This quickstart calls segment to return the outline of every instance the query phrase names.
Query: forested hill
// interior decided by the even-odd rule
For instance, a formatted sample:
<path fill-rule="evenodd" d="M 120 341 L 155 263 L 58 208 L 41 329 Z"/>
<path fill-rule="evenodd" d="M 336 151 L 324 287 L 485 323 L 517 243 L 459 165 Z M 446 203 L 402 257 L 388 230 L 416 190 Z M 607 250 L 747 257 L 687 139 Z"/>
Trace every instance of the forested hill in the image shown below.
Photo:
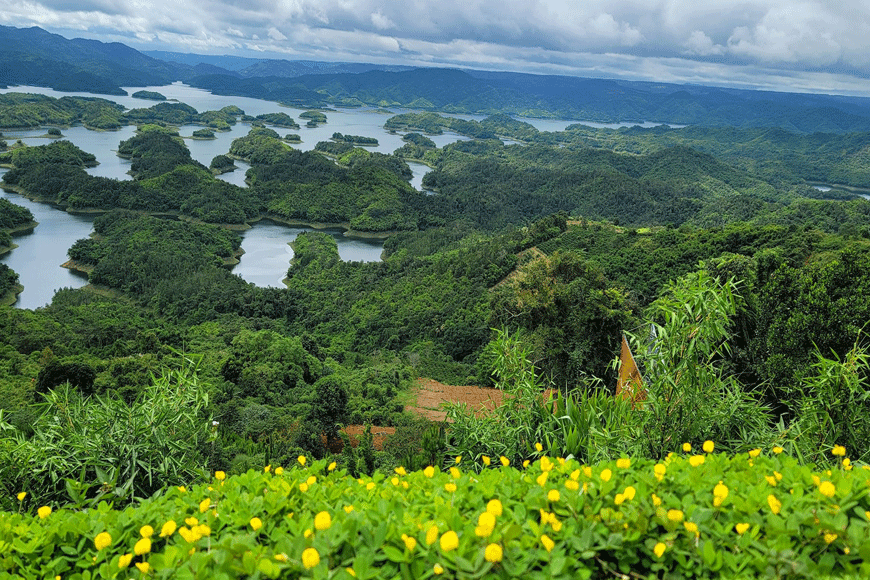
<path fill-rule="evenodd" d="M 220 94 L 249 96 L 299 105 L 383 106 L 482 114 L 506 113 L 519 116 L 576 119 L 610 122 L 627 121 L 653 121 L 680 124 L 747 127 L 780 127 L 798 133 L 870 131 L 870 99 L 737 90 L 638 82 L 508 73 L 490 74 L 431 68 L 399 72 L 371 71 L 359 74 L 308 75 L 290 79 L 273 77 L 241 79 L 230 75 L 209 75 L 191 79 L 190 84 Z"/>
<path fill-rule="evenodd" d="M 125 94 L 120 86 L 136 86 L 159 85 L 186 78 L 193 74 L 192 68 L 176 63 L 169 63 L 149 57 L 123 44 L 102 42 L 84 39 L 68 39 L 36 27 L 24 29 L 0 26 L 0 86 L 28 85 L 44 86 L 64 91 L 77 91 L 104 94 Z"/>

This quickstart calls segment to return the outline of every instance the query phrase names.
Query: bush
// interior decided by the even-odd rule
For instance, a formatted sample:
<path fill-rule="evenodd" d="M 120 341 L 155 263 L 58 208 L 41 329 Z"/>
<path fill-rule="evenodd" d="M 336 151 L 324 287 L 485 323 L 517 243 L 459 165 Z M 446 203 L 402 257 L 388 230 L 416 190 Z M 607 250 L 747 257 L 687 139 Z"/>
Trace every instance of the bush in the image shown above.
<path fill-rule="evenodd" d="M 673 455 L 663 462 L 627 458 L 591 465 L 543 456 L 523 469 L 502 466 L 477 473 L 461 464 L 443 472 L 437 468 L 353 478 L 323 461 L 294 468 L 256 469 L 232 478 L 218 472 L 210 482 L 189 489 L 168 487 L 159 495 L 122 511 L 104 504 L 93 510 L 63 510 L 33 515 L 42 498 L 28 496 L 19 502 L 22 513 L 0 513 L 0 546 L 15 546 L 0 554 L 0 573 L 20 577 L 136 577 L 148 570 L 156 577 L 251 578 L 432 578 L 569 578 L 795 578 L 866 577 L 870 572 L 870 505 L 865 467 L 818 472 L 786 455 L 755 450 L 731 456 L 723 454 Z"/>

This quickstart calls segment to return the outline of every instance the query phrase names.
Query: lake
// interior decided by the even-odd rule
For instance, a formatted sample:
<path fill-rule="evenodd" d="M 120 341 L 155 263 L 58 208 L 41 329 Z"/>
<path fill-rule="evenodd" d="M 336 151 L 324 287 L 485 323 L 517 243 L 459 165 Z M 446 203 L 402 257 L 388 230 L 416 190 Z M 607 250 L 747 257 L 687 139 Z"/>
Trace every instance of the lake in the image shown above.
<path fill-rule="evenodd" d="M 66 251 L 75 241 L 91 235 L 93 217 L 68 214 L 48 204 L 34 203 L 14 193 L 2 192 L 1 196 L 30 209 L 39 225 L 32 233 L 14 238 L 19 247 L 3 256 L 0 260 L 17 272 L 25 289 L 19 296 L 16 307 L 35 308 L 48 304 L 56 290 L 65 287 L 80 287 L 88 283 L 83 275 L 60 267 L 67 259 Z M 288 244 L 301 232 L 311 228 L 291 227 L 263 220 L 241 234 L 244 254 L 233 271 L 247 281 L 259 286 L 280 287 L 294 253 Z M 302 141 L 292 147 L 310 151 L 319 141 L 328 141 L 334 132 L 378 138 L 378 145 L 367 149 L 389 154 L 404 144 L 401 133 L 390 133 L 382 127 L 390 116 L 408 111 L 402 108 L 386 111 L 369 108 L 326 110 L 327 124 L 309 129 L 302 120 L 299 131 L 271 126 L 282 136 L 292 132 L 298 134 Z M 87 170 L 90 175 L 129 180 L 130 162 L 117 156 L 118 144 L 134 135 L 136 127 L 128 126 L 116 131 L 92 131 L 80 126 L 62 129 L 63 137 L 85 151 L 95 155 L 99 164 Z M 250 98 L 218 95 L 177 82 L 166 86 L 124 88 L 131 94 L 140 89 L 158 92 L 170 99 L 185 103 L 202 112 L 234 105 L 253 116 L 282 111 L 298 120 L 304 109 L 285 107 L 273 102 Z M 239 122 L 226 132 L 215 132 L 216 139 L 204 140 L 191 139 L 192 133 L 201 126 L 183 126 L 178 129 L 194 159 L 207 166 L 215 156 L 228 153 L 233 140 L 248 133 L 251 124 Z M 348 238 L 339 229 L 325 230 L 336 239 L 341 259 L 348 261 L 378 261 L 383 249 L 383 240 Z M 4 139 L 10 143 L 18 139 L 31 146 L 49 143 L 45 128 L 29 130 L 3 130 Z M 65 96 L 101 96 L 87 93 L 64 93 L 41 87 L 21 86 L 0 89 L 0 93 L 17 92 L 41 94 L 58 98 Z M 149 108 L 156 102 L 125 96 L 106 95 L 101 97 L 128 108 Z M 217 176 L 223 180 L 244 188 L 248 163 L 236 161 L 237 170 Z M 577 121 L 523 119 L 543 131 L 558 131 Z M 423 164 L 411 162 L 411 185 L 422 191 L 422 177 L 432 169 Z M 451 132 L 429 137 L 440 147 L 468 138 Z M 482 120 L 484 115 L 450 115 L 460 118 Z"/>

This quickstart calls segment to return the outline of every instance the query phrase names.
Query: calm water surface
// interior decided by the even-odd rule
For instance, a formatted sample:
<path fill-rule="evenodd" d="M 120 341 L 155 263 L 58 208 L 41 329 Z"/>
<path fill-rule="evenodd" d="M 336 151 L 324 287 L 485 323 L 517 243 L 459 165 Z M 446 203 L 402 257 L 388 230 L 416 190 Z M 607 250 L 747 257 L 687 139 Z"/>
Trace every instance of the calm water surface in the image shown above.
<path fill-rule="evenodd" d="M 72 215 L 46 204 L 33 202 L 17 194 L 0 190 L 0 196 L 31 211 L 39 224 L 32 233 L 14 237 L 13 241 L 18 247 L 0 257 L 0 263 L 4 263 L 18 273 L 20 283 L 26 288 L 18 297 L 15 307 L 33 309 L 49 304 L 55 292 L 63 287 L 78 288 L 87 284 L 86 276 L 60 266 L 68 260 L 66 251 L 79 239 L 88 237 L 93 230 L 93 216 Z"/>
<path fill-rule="evenodd" d="M 285 277 L 294 253 L 289 243 L 293 241 L 300 232 L 313 230 L 311 228 L 289 227 L 266 220 L 262 220 L 243 233 L 242 247 L 246 252 L 240 259 L 240 263 L 233 269 L 233 273 L 238 274 L 246 281 L 261 287 L 284 287 L 282 281 Z M 342 260 L 366 262 L 379 261 L 383 248 L 383 240 L 368 240 L 347 238 L 337 229 L 322 230 L 337 239 L 339 254 Z"/>

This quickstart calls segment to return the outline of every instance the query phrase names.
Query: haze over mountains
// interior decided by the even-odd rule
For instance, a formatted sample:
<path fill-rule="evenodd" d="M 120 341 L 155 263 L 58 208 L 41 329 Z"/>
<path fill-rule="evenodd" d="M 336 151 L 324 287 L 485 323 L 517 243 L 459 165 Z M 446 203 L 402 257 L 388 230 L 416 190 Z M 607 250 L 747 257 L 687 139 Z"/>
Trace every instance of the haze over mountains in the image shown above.
<path fill-rule="evenodd" d="M 81 91 L 99 94 L 124 94 L 122 87 L 156 86 L 179 81 L 220 94 L 256 97 L 304 107 L 347 106 L 399 107 L 450 112 L 488 114 L 504 112 L 514 115 L 600 121 L 648 121 L 715 126 L 778 127 L 801 133 L 870 131 L 870 98 L 770 92 L 659 83 L 432 68 L 412 68 L 393 65 L 247 59 L 239 57 L 209 56 L 156 52 L 149 56 L 122 44 L 67 38 L 36 28 L 0 27 L 0 84 L 45 86 L 64 91 Z"/>

